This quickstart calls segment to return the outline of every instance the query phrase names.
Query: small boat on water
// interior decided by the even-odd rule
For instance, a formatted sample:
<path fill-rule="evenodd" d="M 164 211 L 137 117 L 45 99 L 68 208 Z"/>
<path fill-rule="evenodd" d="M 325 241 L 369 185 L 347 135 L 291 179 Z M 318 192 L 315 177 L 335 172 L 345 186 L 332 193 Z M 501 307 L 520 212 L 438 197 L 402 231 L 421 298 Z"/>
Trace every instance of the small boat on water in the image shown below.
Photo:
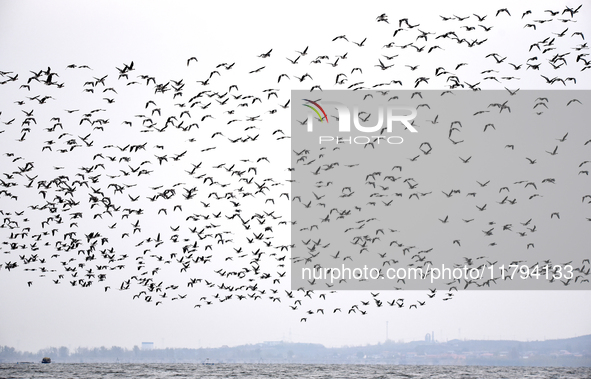
<path fill-rule="evenodd" d="M 52 363 L 51 362 L 51 358 L 47 357 L 44 357 L 41 362 L 41 363 L 46 364 Z"/>
<path fill-rule="evenodd" d="M 213 362 L 209 362 L 209 358 L 208 358 L 201 364 L 206 365 L 214 365 L 214 364 Z"/>

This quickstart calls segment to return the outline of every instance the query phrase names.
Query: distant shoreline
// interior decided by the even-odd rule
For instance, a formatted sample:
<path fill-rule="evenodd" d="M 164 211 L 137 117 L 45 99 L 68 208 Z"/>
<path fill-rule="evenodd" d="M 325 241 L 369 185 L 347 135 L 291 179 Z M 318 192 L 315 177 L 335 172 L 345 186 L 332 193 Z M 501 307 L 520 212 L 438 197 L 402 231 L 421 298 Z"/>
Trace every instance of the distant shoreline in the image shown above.
<path fill-rule="evenodd" d="M 231 347 L 205 348 L 155 348 L 143 350 L 136 346 L 132 349 L 117 347 L 84 348 L 80 347 L 72 351 L 65 347 L 43 349 L 36 353 L 22 352 L 7 346 L 0 347 L 0 364 L 11 364 L 31 362 L 35 363 L 40 362 L 43 357 L 51 357 L 53 364 L 72 363 L 94 364 L 99 363 L 142 364 L 201 364 L 207 361 L 215 364 L 298 364 L 313 365 L 320 364 L 448 366 L 534 367 L 591 367 L 591 334 L 572 338 L 540 341 L 482 340 L 453 340 L 444 342 L 432 341 L 395 342 L 390 340 L 376 345 L 328 348 L 320 344 L 294 343 L 279 341 L 271 341 L 255 344 Z"/>

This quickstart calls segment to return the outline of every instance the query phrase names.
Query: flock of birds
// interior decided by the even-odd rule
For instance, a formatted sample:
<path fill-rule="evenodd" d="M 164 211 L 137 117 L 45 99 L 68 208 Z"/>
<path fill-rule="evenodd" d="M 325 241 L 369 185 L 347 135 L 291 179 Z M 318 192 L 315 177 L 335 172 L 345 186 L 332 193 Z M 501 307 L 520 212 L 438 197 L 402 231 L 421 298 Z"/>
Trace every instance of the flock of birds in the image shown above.
<path fill-rule="evenodd" d="M 421 248 L 396 236 L 405 225 L 383 225 L 376 209 L 407 204 L 414 201 L 438 203 L 462 196 L 476 204 L 475 213 L 484 214 L 496 205 L 480 200 L 485 190 L 499 194 L 498 207 L 547 197 L 559 181 L 550 177 L 507 184 L 470 178 L 475 189 L 438 187 L 438 182 L 426 184 L 413 166 L 446 150 L 460 149 L 470 144 L 468 123 L 431 112 L 428 119 L 416 119 L 417 126 L 431 125 L 445 135 L 441 142 L 412 140 L 404 146 L 415 151 L 383 171 L 359 164 L 344 146 L 297 146 L 294 130 L 307 121 L 294 117 L 291 130 L 283 125 L 291 110 L 306 111 L 290 97 L 290 88 L 305 89 L 309 97 L 322 101 L 324 89 L 375 90 L 389 101 L 394 90 L 401 89 L 424 110 L 430 110 L 427 88 L 447 88 L 436 96 L 479 90 L 488 85 L 501 89 L 509 99 L 478 111 L 504 115 L 516 110 L 508 100 L 525 93 L 514 86 L 522 78 L 550 87 L 576 88 L 575 71 L 585 76 L 591 66 L 583 33 L 575 28 L 582 8 L 578 7 L 515 14 L 504 8 L 491 15 L 439 16 L 450 27 L 443 33 L 405 18 L 393 21 L 386 13 L 377 16 L 372 25 L 384 36 L 380 41 L 341 35 L 330 38 L 325 46 L 307 46 L 284 58 L 272 48 L 252 56 L 261 63 L 249 67 L 236 60 L 201 68 L 199 56 L 186 59 L 187 77 L 197 72 L 200 80 L 164 79 L 140 72 L 141 63 L 131 61 L 102 74 L 88 65 L 72 64 L 62 68 L 42 67 L 28 72 L 0 71 L 1 92 L 16 97 L 0 109 L 0 139 L 2 146 L 0 189 L 1 275 L 25 271 L 29 274 L 24 286 L 36 286 L 45 280 L 60 286 L 100 287 L 102 291 L 128 291 L 133 299 L 159 305 L 167 300 L 192 301 L 196 309 L 228 301 L 266 301 L 287 305 L 303 314 L 302 323 L 326 310 L 316 305 L 335 293 L 330 284 L 311 281 L 291 290 L 291 267 L 321 267 L 334 261 L 340 263 L 354 255 L 334 248 L 340 242 L 364 259 L 371 254 L 380 268 L 403 262 L 406 267 L 426 266 L 435 254 L 480 240 L 470 234 L 452 237 L 447 245 L 432 245 L 423 239 Z M 413 309 L 434 298 L 452 299 L 457 289 L 476 287 L 460 280 L 427 292 L 424 299 L 386 298 L 390 292 L 370 293 L 364 300 L 325 311 L 365 315 L 371 306 Z M 500 224 L 491 219 L 434 214 L 426 209 L 428 219 L 439 224 L 489 224 L 474 233 L 486 236 L 486 246 L 496 245 L 492 235 L 511 232 L 528 237 L 541 228 L 535 218 Z M 591 134 L 575 125 L 542 155 L 561 156 L 569 143 L 580 152 L 591 147 Z M 490 52 L 487 45 L 501 46 L 503 41 L 490 41 L 486 34 L 516 18 L 525 31 L 506 51 Z M 585 193 L 589 161 L 582 157 L 575 172 L 583 210 L 591 201 L 591 192 Z M 577 261 L 552 263 L 574 265 L 574 277 L 563 286 L 587 284 L 591 266 L 587 258 Z M 445 51 L 463 51 L 463 62 L 427 71 L 437 55 L 450 57 Z M 492 255 L 474 256 L 470 253 L 457 264 L 479 267 L 492 264 Z M 478 150 L 458 158 L 457 165 L 474 165 Z M 250 90 L 241 80 L 254 78 L 270 88 Z M 553 104 L 538 98 L 533 111 L 540 114 Z M 479 133 L 492 134 L 503 127 L 489 122 Z M 370 144 L 358 148 L 357 154 L 388 148 Z M 584 107 L 586 98 L 580 97 L 560 106 Z M 528 59 L 508 55 L 521 47 L 528 53 Z M 383 289 L 406 289 L 405 283 L 396 282 Z M 526 164 L 535 165 L 542 157 L 528 155 Z M 560 219 L 559 209 L 545 216 L 555 222 Z M 542 248 L 528 238 L 525 250 Z M 319 220 L 311 221 L 308 210 L 323 214 Z M 369 123 L 376 119 L 368 113 L 358 116 Z M 570 221 L 579 225 L 591 221 L 590 217 Z M 507 152 L 520 150 L 510 143 L 503 147 Z"/>

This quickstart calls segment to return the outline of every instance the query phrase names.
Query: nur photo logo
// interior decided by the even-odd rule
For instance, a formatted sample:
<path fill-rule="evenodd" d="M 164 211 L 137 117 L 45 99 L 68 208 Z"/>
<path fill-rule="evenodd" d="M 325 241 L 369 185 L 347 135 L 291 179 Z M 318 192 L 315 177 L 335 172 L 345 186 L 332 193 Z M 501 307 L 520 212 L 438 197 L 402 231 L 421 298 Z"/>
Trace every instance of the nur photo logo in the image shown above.
<path fill-rule="evenodd" d="M 318 122 L 321 129 L 315 131 L 323 133 L 318 138 L 319 144 L 328 143 L 347 143 L 352 144 L 385 143 L 397 145 L 404 141 L 401 136 L 393 136 L 394 125 L 399 124 L 412 133 L 419 133 L 411 123 L 417 115 L 416 107 L 409 106 L 378 106 L 377 113 L 362 112 L 357 105 L 349 106 L 337 101 L 325 101 L 315 100 L 303 99 L 303 105 L 313 112 L 308 114 L 306 122 L 306 132 L 315 133 L 314 124 Z M 337 120 L 338 130 L 333 127 L 328 128 L 329 118 L 325 110 L 329 107 L 336 109 L 338 116 L 332 116 Z M 362 122 L 367 122 L 370 117 L 375 121 L 370 125 L 362 125 Z M 350 135 L 354 132 L 364 134 Z"/>

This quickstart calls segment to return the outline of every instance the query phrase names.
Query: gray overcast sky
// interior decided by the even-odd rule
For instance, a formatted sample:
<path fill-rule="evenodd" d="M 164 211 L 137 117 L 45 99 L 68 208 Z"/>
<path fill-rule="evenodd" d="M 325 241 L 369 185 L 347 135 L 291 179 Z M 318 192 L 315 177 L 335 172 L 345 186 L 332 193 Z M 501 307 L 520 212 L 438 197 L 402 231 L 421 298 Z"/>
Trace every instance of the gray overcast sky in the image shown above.
<path fill-rule="evenodd" d="M 184 78 L 193 91 L 195 80 L 205 80 L 220 62 L 236 63 L 236 69 L 223 73 L 218 90 L 224 93 L 231 84 L 253 91 L 280 87 L 280 104 L 289 99 L 289 89 L 309 89 L 312 82 L 276 84 L 277 73 L 292 69 L 285 57 L 294 58 L 309 45 L 311 56 L 345 53 L 330 40 L 343 33 L 357 43 L 367 36 L 367 54 L 355 55 L 369 84 L 383 75 L 373 71 L 377 54 L 397 54 L 402 58 L 389 78 L 404 78 L 408 89 L 417 75 L 403 65 L 420 65 L 420 75 L 433 76 L 434 67 L 442 66 L 451 72 L 459 62 L 469 62 L 462 80 L 477 83 L 481 71 L 491 68 L 491 59 L 483 56 L 494 51 L 524 65 L 532 53 L 524 51 L 530 44 L 567 28 L 570 45 L 585 42 L 569 35 L 578 30 L 590 36 L 591 2 L 583 0 L 574 4 L 551 1 L 533 3 L 516 1 L 495 6 L 464 1 L 395 3 L 383 1 L 367 3 L 302 1 L 289 6 L 279 6 L 277 2 L 209 2 L 205 5 L 189 2 L 158 3 L 154 2 L 0 1 L 0 71 L 18 72 L 21 85 L 31 73 L 51 67 L 66 84 L 64 95 L 58 92 L 45 108 L 35 105 L 35 117 L 46 120 L 56 113 L 69 120 L 63 109 L 105 107 L 100 95 L 92 101 L 80 95 L 83 81 L 109 74 L 108 83 L 122 93 L 107 115 L 118 124 L 144 109 L 145 90 L 126 89 L 117 79 L 117 68 L 133 61 L 137 70 L 131 74 L 156 76 L 158 83 Z M 107 294 L 99 284 L 84 288 L 53 284 L 50 278 L 38 278 L 38 273 L 23 272 L 21 268 L 10 272 L 0 270 L 0 344 L 30 350 L 53 346 L 131 346 L 152 340 L 157 347 L 211 347 L 277 340 L 320 343 L 330 346 L 366 344 L 384 341 L 388 322 L 390 339 L 407 341 L 420 339 L 433 330 L 438 341 L 456 338 L 530 340 L 571 337 L 591 333 L 591 292 L 585 291 L 494 292 L 462 292 L 448 302 L 434 301 L 416 310 L 373 309 L 366 316 L 341 314 L 311 317 L 307 323 L 300 323 L 301 313 L 292 312 L 284 295 L 281 305 L 267 301 L 231 301 L 194 309 L 195 302 L 167 301 L 158 306 L 133 299 L 131 291 L 116 291 L 120 281 L 113 280 Z M 401 49 L 382 49 L 382 40 L 390 40 L 400 18 L 408 17 L 410 23 L 439 34 L 460 26 L 443 22 L 439 16 L 471 16 L 472 25 L 479 27 L 472 14 L 488 15 L 483 24 L 495 27 L 487 34 L 477 29 L 478 38 L 489 38 L 486 50 L 451 49 L 432 57 Z M 71 166 L 70 157 L 44 162 L 42 154 L 29 152 L 16 141 L 23 115 L 13 101 L 38 94 L 6 85 L 0 87 L 0 122 L 18 118 L 13 126 L 0 125 L 0 153 L 14 151 L 26 155 L 48 171 L 55 165 Z M 531 7 L 531 20 L 550 18 L 545 9 L 561 10 L 583 4 L 575 23 L 538 24 L 537 35 L 518 18 Z M 507 66 L 502 74 L 524 76 L 519 82 L 482 83 L 481 88 L 552 89 L 532 70 L 511 72 Z M 235 156 L 255 158 L 266 155 L 275 157 L 277 175 L 284 175 L 290 161 L 285 152 L 288 144 L 268 145 L 263 152 L 236 147 Z M 576 76 L 577 84 L 568 89 L 591 89 L 590 70 L 580 72 L 581 63 L 574 63 L 575 50 L 571 50 L 568 66 L 555 73 L 545 61 L 545 76 Z M 309 309 L 347 307 L 369 297 L 368 293 L 340 292 L 324 301 L 314 300 Z M 138 180 L 138 189 L 186 180 L 174 176 L 191 167 L 188 162 L 165 175 Z M 326 63 L 319 68 L 301 63 L 294 75 L 318 71 L 324 89 L 331 87 L 335 76 Z M 120 133 L 96 136 L 96 146 L 131 142 L 137 135 L 122 129 Z M 159 140 L 159 135 L 146 136 L 151 144 L 166 143 L 169 156 L 183 152 L 186 141 Z M 143 233 L 155 237 L 162 225 L 143 218 Z M 424 292 L 382 294 L 387 298 L 423 299 Z M 288 111 L 269 122 L 272 128 L 289 123 Z M 6 211 L 23 210 L 8 199 L 1 198 L 0 209 Z M 19 260 L 3 246 L 0 262 Z M 496 9 L 508 6 L 512 18 L 495 17 Z M 71 64 L 91 66 L 91 72 L 65 70 Z M 135 257 L 133 244 L 123 242 L 117 247 Z M 381 13 L 389 14 L 390 26 L 374 22 Z M 213 129 L 206 129 L 205 138 L 197 143 L 207 148 Z M 272 48 L 272 60 L 263 61 L 256 57 Z M 249 75 L 250 70 L 269 65 L 261 76 Z M 34 137 L 32 132 L 29 140 L 41 147 L 46 136 Z M 118 279 L 136 270 L 131 262 L 123 275 L 112 273 Z M 433 80 L 430 89 L 442 89 L 447 83 Z M 163 271 L 170 283 L 180 273 Z M 195 56 L 200 62 L 187 68 L 187 58 Z M 289 215 L 289 205 L 284 202 L 278 213 Z M 220 162 L 228 150 L 216 154 L 212 162 Z M 1 229 L 0 236 L 4 242 L 12 231 Z M 137 190 L 132 194 L 146 196 L 154 192 Z M 108 235 L 106 220 L 98 230 Z M 278 288 L 289 291 L 288 280 Z M 199 154 L 194 154 L 192 162 L 200 162 Z M 52 255 L 53 251 L 40 251 L 39 255 Z M 41 220 L 34 219 L 38 229 Z"/>

